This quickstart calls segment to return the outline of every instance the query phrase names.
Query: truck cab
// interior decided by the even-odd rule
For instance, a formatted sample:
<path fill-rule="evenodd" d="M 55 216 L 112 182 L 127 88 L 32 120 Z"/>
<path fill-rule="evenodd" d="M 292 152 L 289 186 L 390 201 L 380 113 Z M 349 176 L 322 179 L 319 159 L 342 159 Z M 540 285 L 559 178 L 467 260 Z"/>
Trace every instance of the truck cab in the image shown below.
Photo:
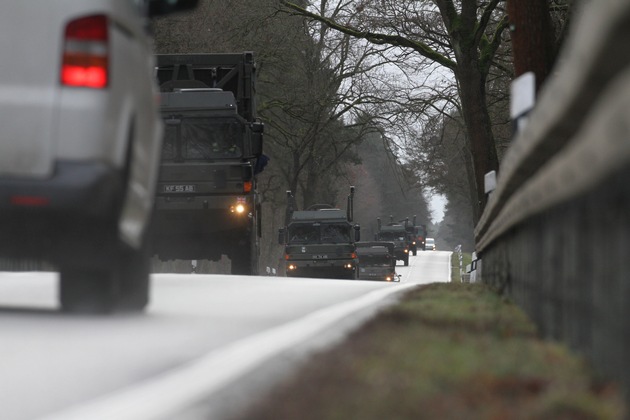
<path fill-rule="evenodd" d="M 360 226 L 352 223 L 352 202 L 355 188 L 351 186 L 351 192 L 348 198 L 348 208 L 346 212 L 328 205 L 315 205 L 306 210 L 300 211 L 293 210 L 293 197 L 290 190 L 287 194 L 290 203 L 287 212 L 287 222 L 285 227 L 279 230 L 279 244 L 284 245 L 285 263 L 285 272 L 288 277 L 318 277 L 348 279 L 358 279 L 358 260 L 356 252 L 356 242 L 360 240 Z"/>
<path fill-rule="evenodd" d="M 377 219 L 378 227 L 378 231 L 375 235 L 375 240 L 378 241 L 393 242 L 395 246 L 394 253 L 396 260 L 402 260 L 405 266 L 409 266 L 409 254 L 410 248 L 408 235 L 404 225 L 391 222 L 385 226 L 381 225 L 380 219 Z"/>
<path fill-rule="evenodd" d="M 408 218 L 399 223 L 404 223 L 408 236 L 408 241 L 410 245 L 410 252 L 416 257 L 418 249 L 425 250 L 425 244 L 427 232 L 426 224 L 417 225 L 417 218 L 414 214 L 411 224 Z"/>
<path fill-rule="evenodd" d="M 154 237 L 153 242 L 155 252 L 161 260 L 188 259 L 205 259 L 217 261 L 224 255 L 231 259 L 231 274 L 257 275 L 261 230 L 261 206 L 257 188 L 257 174 L 261 171 L 263 125 L 256 117 L 255 94 L 255 66 L 253 52 L 234 54 L 190 54 L 158 55 L 156 71 L 161 93 L 160 109 L 166 127 L 157 192 Z"/>
<path fill-rule="evenodd" d="M 362 280 L 376 280 L 392 282 L 393 281 L 400 281 L 400 276 L 396 274 L 396 259 L 394 254 L 395 244 L 392 242 L 357 242 L 357 253 L 359 260 L 359 273 L 358 278 Z"/>

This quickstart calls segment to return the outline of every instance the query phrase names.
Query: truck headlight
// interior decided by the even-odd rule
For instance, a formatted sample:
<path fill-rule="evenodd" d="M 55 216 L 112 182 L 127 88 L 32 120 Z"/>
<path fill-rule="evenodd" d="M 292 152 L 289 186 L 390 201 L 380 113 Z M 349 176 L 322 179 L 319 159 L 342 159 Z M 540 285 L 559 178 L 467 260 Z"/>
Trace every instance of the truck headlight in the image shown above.
<path fill-rule="evenodd" d="M 236 205 L 232 205 L 230 208 L 230 212 L 233 213 L 240 215 L 245 213 L 247 209 L 244 203 L 237 203 Z"/>

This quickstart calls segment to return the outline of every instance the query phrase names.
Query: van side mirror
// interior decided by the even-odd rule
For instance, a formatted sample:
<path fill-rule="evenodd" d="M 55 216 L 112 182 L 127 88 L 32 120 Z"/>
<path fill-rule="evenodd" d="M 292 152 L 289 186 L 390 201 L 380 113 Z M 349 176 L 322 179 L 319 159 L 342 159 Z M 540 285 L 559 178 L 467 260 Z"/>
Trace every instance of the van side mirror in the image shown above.
<path fill-rule="evenodd" d="M 353 226 L 354 232 L 354 241 L 356 242 L 360 241 L 360 225 L 356 224 Z"/>
<path fill-rule="evenodd" d="M 148 17 L 153 17 L 192 9 L 196 7 L 198 3 L 198 0 L 148 0 L 147 9 Z"/>

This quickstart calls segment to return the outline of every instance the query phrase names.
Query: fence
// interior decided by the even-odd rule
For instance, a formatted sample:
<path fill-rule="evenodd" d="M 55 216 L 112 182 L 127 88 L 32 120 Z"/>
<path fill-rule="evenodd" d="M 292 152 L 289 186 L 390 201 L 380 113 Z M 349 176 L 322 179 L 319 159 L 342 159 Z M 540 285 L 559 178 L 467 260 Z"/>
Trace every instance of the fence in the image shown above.
<path fill-rule="evenodd" d="M 497 185 L 475 230 L 477 253 L 483 261 L 482 281 L 511 296 L 534 320 L 545 337 L 562 340 L 588 357 L 602 373 L 619 381 L 630 391 L 630 306 L 627 302 L 630 295 L 627 261 L 630 254 L 630 50 L 630 1 L 599 0 L 584 3 L 584 9 L 572 26 L 574 30 L 567 42 L 554 75 L 546 84 L 525 128 L 519 133 L 501 164 Z"/>
<path fill-rule="evenodd" d="M 22 259 L 18 259 L 0 258 L 0 271 L 53 271 L 56 269 L 49 264 L 42 262 L 38 260 Z"/>

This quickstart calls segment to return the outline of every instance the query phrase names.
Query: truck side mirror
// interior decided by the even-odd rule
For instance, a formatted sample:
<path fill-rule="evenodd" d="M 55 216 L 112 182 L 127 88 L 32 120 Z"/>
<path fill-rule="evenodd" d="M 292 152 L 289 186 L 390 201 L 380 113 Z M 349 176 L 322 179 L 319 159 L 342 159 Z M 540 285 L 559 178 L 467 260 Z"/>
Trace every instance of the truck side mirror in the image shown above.
<path fill-rule="evenodd" d="M 361 241 L 360 240 L 360 225 L 356 224 L 353 226 L 354 230 L 354 238 L 355 242 Z"/>
<path fill-rule="evenodd" d="M 280 228 L 278 232 L 278 242 L 280 245 L 284 245 L 286 242 L 286 232 L 285 228 Z"/>
<path fill-rule="evenodd" d="M 251 136 L 252 141 L 251 148 L 252 155 L 258 157 L 263 153 L 263 141 L 264 123 L 258 121 L 251 123 L 252 138 Z"/>

